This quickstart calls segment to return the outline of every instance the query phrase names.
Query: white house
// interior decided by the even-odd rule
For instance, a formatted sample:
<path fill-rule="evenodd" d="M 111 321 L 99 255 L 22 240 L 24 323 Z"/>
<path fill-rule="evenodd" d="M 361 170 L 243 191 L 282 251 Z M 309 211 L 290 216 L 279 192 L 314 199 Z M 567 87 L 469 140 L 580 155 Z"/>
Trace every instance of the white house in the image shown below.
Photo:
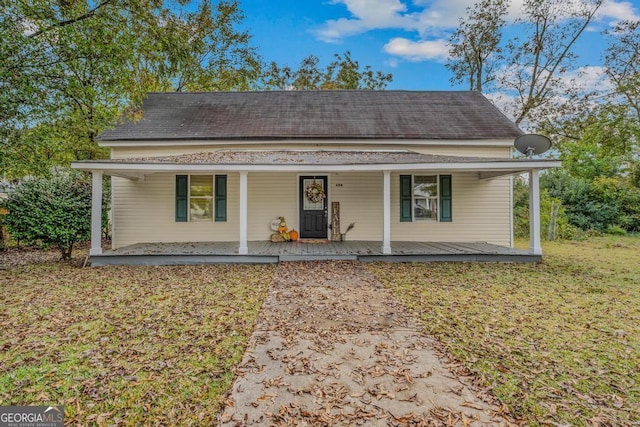
<path fill-rule="evenodd" d="M 94 193 L 92 256 L 100 256 L 100 201 L 103 175 L 112 176 L 112 241 L 114 253 L 135 244 L 168 244 L 180 242 L 226 243 L 237 256 L 250 256 L 255 242 L 267 242 L 272 232 L 270 225 L 274 218 L 285 216 L 288 227 L 298 229 L 301 239 L 331 239 L 332 209 L 337 201 L 341 225 L 356 223 L 347 240 L 367 243 L 379 249 L 378 255 L 394 255 L 394 247 L 409 242 L 484 243 L 510 249 L 513 245 L 512 175 L 526 173 L 530 174 L 532 207 L 530 255 L 540 256 L 538 171 L 561 166 L 559 161 L 545 159 L 513 158 L 513 141 L 523 133 L 482 95 L 476 92 L 406 91 L 276 91 L 266 92 L 150 93 L 142 106 L 142 118 L 135 122 L 125 122 L 99 135 L 99 145 L 111 148 L 111 159 L 74 162 L 73 167 L 93 173 Z"/>

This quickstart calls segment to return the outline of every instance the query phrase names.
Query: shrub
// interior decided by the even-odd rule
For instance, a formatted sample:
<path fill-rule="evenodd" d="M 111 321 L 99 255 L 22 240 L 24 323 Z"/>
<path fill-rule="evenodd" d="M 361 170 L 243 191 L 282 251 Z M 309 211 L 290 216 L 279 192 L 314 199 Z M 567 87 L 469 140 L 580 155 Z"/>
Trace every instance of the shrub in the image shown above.
<path fill-rule="evenodd" d="M 625 230 L 621 227 L 617 225 L 610 225 L 606 228 L 605 232 L 606 234 L 615 235 L 627 235 L 626 230 Z"/>
<path fill-rule="evenodd" d="M 542 189 L 540 195 L 540 216 L 541 238 L 546 240 L 551 239 L 579 239 L 581 233 L 580 229 L 570 224 L 563 205 L 557 198 L 551 197 L 549 193 L 546 189 Z M 515 237 L 522 238 L 529 236 L 529 193 L 528 184 L 523 181 L 523 179 L 517 178 L 514 183 L 514 233 Z M 550 231 L 551 224 L 553 219 L 552 211 L 556 210 L 555 221 L 555 237 Z"/>
<path fill-rule="evenodd" d="M 70 258 L 75 243 L 89 240 L 91 231 L 91 182 L 78 173 L 61 169 L 55 171 L 50 178 L 28 178 L 23 181 L 10 193 L 5 205 L 8 212 L 4 220 L 13 238 L 28 244 L 42 244 L 46 246 L 55 246 L 61 251 L 62 259 L 66 260 Z"/>

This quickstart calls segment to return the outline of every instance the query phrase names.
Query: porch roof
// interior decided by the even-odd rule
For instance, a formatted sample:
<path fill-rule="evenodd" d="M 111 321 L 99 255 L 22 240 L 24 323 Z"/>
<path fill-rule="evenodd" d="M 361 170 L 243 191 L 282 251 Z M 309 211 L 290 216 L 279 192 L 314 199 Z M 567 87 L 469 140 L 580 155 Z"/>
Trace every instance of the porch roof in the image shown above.
<path fill-rule="evenodd" d="M 80 161 L 73 163 L 73 167 L 80 170 L 101 171 L 108 175 L 119 176 L 131 179 L 141 179 L 145 174 L 161 172 L 175 173 L 219 171 L 250 171 L 273 172 L 279 171 L 306 172 L 380 171 L 384 170 L 395 171 L 424 170 L 439 171 L 478 171 L 483 179 L 518 173 L 533 169 L 543 169 L 560 167 L 560 161 L 549 159 L 521 159 L 474 157 L 448 156 L 416 153 L 412 151 L 332 151 L 322 150 L 262 151 L 258 150 L 236 151 L 219 150 L 212 152 L 206 152 L 169 156 Z"/>

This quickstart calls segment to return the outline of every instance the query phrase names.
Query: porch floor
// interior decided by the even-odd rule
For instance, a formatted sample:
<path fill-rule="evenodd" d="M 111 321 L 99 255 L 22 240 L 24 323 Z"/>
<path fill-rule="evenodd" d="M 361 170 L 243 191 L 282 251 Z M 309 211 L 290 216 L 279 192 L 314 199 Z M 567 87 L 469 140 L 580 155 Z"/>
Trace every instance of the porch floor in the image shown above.
<path fill-rule="evenodd" d="M 167 265 L 221 263 L 275 263 L 283 261 L 322 260 L 358 260 L 366 262 L 427 262 L 432 261 L 447 262 L 463 261 L 488 262 L 540 262 L 541 255 L 533 255 L 526 251 L 482 242 L 466 242 L 462 243 L 444 242 L 391 242 L 392 254 L 382 255 L 382 241 L 355 241 L 335 242 L 320 240 L 282 243 L 275 243 L 268 241 L 258 241 L 248 242 L 248 255 L 238 255 L 238 242 L 145 243 L 137 244 L 113 250 L 107 250 L 101 255 L 90 256 L 92 266 L 117 265 Z"/>

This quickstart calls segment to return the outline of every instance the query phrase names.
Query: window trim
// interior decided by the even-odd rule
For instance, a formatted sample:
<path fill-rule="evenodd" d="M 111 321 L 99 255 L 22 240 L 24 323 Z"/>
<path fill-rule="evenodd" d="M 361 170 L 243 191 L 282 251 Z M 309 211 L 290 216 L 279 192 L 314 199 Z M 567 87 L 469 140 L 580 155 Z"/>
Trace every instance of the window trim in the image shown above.
<path fill-rule="evenodd" d="M 410 174 L 403 174 L 399 175 L 400 193 L 399 192 L 400 215 L 400 222 L 411 222 L 411 223 L 427 221 L 444 222 L 452 222 L 452 174 L 428 174 L 412 173 Z M 438 194 L 435 198 L 437 202 L 437 218 L 415 218 L 415 201 L 414 184 L 416 176 L 435 176 Z M 409 181 L 409 186 L 411 193 L 410 198 L 410 216 L 403 216 L 404 211 L 403 206 L 403 201 L 409 200 L 409 198 L 403 191 L 403 183 L 408 177 Z M 449 189 L 447 197 L 442 195 L 442 183 L 444 177 L 448 177 L 449 183 Z M 443 218 L 443 204 L 445 200 L 449 206 L 449 215 Z M 430 197 L 426 199 L 432 199 Z"/>
<path fill-rule="evenodd" d="M 215 208 L 214 204 L 215 200 L 215 175 L 203 174 L 188 174 L 188 216 L 189 222 L 213 222 L 215 215 Z M 201 196 L 191 196 L 191 190 L 192 176 L 196 176 L 211 177 L 211 195 Z M 210 201 L 211 205 L 211 215 L 209 218 L 195 219 L 192 218 L 192 210 L 191 205 L 192 199 L 202 200 L 206 200 Z"/>
<path fill-rule="evenodd" d="M 227 204 L 227 181 L 228 179 L 226 174 L 208 174 L 196 173 L 194 174 L 175 174 L 176 181 L 175 192 L 175 222 L 192 222 L 196 223 L 217 222 L 226 222 L 227 218 L 226 205 L 223 213 L 215 207 L 223 200 Z M 212 189 L 211 195 L 199 196 L 192 196 L 191 191 L 192 176 L 203 176 L 210 177 Z M 211 217 L 203 219 L 193 219 L 191 205 L 192 199 L 207 200 L 211 202 Z M 180 195 L 180 185 L 185 185 L 186 180 L 186 195 Z M 179 203 L 184 203 L 185 212 L 183 216 L 182 214 Z M 222 184 L 224 181 L 224 189 L 219 188 L 218 183 Z M 224 190 L 223 194 L 220 190 Z"/>

